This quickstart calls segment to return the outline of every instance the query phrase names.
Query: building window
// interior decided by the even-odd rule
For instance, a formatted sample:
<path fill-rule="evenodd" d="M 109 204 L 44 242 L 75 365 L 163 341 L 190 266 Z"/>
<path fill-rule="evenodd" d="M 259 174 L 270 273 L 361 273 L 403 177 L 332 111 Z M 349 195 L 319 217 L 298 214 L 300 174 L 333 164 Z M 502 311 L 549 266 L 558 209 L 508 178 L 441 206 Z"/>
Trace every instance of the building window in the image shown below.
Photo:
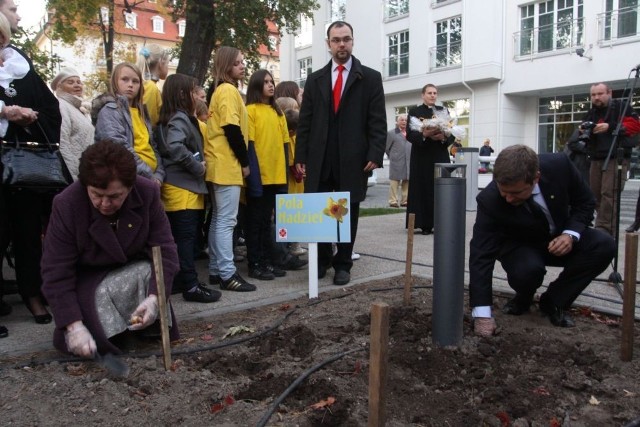
<path fill-rule="evenodd" d="M 338 21 L 345 21 L 346 15 L 346 0 L 333 0 L 329 3 L 331 3 L 331 15 L 330 20 L 331 22 Z"/>
<path fill-rule="evenodd" d="M 294 40 L 294 44 L 296 48 L 300 48 L 306 46 L 310 46 L 312 42 L 313 30 L 313 20 L 305 16 L 301 16 L 300 21 L 300 29 Z"/>
<path fill-rule="evenodd" d="M 409 14 L 409 0 L 387 0 L 385 3 L 385 19 L 387 20 L 396 18 L 402 16 Z"/>
<path fill-rule="evenodd" d="M 303 89 L 306 82 L 307 77 L 312 73 L 312 57 L 302 58 L 302 59 L 298 60 L 298 74 L 299 78 L 297 80 L 298 85 Z"/>
<path fill-rule="evenodd" d="M 124 14 L 125 20 L 125 28 L 132 29 L 137 29 L 137 16 L 134 12 L 130 13 L 125 12 Z"/>
<path fill-rule="evenodd" d="M 277 37 L 271 35 L 268 37 L 269 43 L 269 50 L 274 52 L 277 50 L 278 46 L 278 41 Z"/>
<path fill-rule="evenodd" d="M 640 35 L 640 30 L 638 20 L 638 15 L 639 11 L 638 4 L 638 0 L 606 0 L 606 12 L 598 15 L 598 23 L 599 33 L 598 42 L 611 41 L 632 37 Z"/>
<path fill-rule="evenodd" d="M 520 7 L 520 31 L 515 34 L 516 50 L 518 56 L 523 56 L 571 48 L 583 44 L 584 29 L 583 14 L 583 0 L 548 0 Z"/>
<path fill-rule="evenodd" d="M 151 18 L 152 20 L 152 31 L 155 33 L 164 33 L 164 21 L 163 17 L 155 16 Z"/>
<path fill-rule="evenodd" d="M 388 57 L 385 64 L 386 76 L 384 77 L 389 77 L 401 75 L 409 73 L 409 31 L 405 31 L 393 34 L 388 37 Z"/>
<path fill-rule="evenodd" d="M 178 28 L 178 36 L 180 37 L 184 37 L 185 32 L 186 28 L 186 22 L 185 20 L 181 20 L 177 22 Z"/>
<path fill-rule="evenodd" d="M 436 23 L 436 46 L 430 49 L 431 69 L 457 66 L 461 65 L 462 59 L 462 28 L 461 26 L 462 18 L 460 16 L 442 21 Z"/>

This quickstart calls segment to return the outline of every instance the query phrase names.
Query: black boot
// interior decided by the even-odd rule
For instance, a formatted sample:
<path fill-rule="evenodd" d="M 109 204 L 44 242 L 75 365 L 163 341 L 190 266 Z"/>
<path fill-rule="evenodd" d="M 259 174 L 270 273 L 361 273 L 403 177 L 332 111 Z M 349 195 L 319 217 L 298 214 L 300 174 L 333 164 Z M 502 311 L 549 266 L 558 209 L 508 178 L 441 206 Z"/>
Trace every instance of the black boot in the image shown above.
<path fill-rule="evenodd" d="M 632 233 L 638 231 L 639 228 L 640 230 L 640 219 L 638 218 L 636 218 L 634 222 L 627 228 L 624 230 L 628 233 Z"/>

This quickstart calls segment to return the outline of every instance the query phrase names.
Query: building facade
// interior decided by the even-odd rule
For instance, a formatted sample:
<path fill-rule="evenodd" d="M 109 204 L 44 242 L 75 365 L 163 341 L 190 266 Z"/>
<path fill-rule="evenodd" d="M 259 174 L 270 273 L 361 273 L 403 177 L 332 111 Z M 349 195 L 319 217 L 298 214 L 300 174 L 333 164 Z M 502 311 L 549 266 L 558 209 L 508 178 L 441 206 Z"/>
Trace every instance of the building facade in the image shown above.
<path fill-rule="evenodd" d="M 640 28 L 638 0 L 556 0 L 534 1 L 511 0 L 323 0 L 312 21 L 306 21 L 297 36 L 284 36 L 280 47 L 282 80 L 297 80 L 302 86 L 308 73 L 323 67 L 331 58 L 325 42 L 327 25 L 338 19 L 348 21 L 354 28 L 354 55 L 365 64 L 381 72 L 383 76 L 389 129 L 393 127 L 396 115 L 421 102 L 420 89 L 427 83 L 434 83 L 439 89 L 439 99 L 468 131 L 463 146 L 480 147 L 486 137 L 499 152 L 502 147 L 520 143 L 530 146 L 538 152 L 559 152 L 590 106 L 589 89 L 593 82 L 607 82 L 613 87 L 615 97 L 621 97 L 640 60 Z M 634 108 L 640 108 L 640 91 L 635 89 Z"/>

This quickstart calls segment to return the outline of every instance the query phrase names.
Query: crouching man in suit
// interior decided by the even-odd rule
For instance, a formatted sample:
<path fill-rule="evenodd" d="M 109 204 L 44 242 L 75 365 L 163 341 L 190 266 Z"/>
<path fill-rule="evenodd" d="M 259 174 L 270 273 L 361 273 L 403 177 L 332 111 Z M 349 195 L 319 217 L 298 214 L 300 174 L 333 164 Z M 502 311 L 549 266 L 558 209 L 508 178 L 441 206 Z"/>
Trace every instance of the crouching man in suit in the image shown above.
<path fill-rule="evenodd" d="M 494 165 L 494 180 L 477 196 L 477 215 L 470 247 L 470 304 L 474 321 L 474 332 L 481 336 L 492 336 L 497 326 L 491 312 L 492 298 L 492 276 L 496 260 L 500 261 L 507 274 L 508 284 L 517 294 L 503 308 L 504 314 L 519 315 L 528 311 L 536 291 L 542 284 L 548 266 L 557 266 L 565 268 L 540 297 L 539 310 L 549 318 L 552 324 L 559 327 L 574 327 L 574 322 L 566 311 L 593 279 L 603 272 L 612 259 L 616 249 L 614 239 L 606 233 L 589 227 L 593 219 L 595 199 L 579 172 L 563 153 L 537 155 L 530 147 L 515 144 L 502 150 Z"/>

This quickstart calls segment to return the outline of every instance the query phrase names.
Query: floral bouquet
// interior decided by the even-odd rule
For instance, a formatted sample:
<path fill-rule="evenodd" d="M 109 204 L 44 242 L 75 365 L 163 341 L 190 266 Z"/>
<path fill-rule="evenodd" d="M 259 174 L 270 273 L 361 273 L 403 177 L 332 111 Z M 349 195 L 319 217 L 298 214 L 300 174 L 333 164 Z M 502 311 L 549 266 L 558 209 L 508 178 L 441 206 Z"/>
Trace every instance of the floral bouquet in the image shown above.
<path fill-rule="evenodd" d="M 457 119 L 452 119 L 446 109 L 441 110 L 435 110 L 431 119 L 422 119 L 412 116 L 410 119 L 410 129 L 421 132 L 426 128 L 436 128 L 441 131 L 444 135 L 448 137 L 452 135 L 457 139 L 464 139 L 467 131 L 462 127 L 457 125 Z"/>

